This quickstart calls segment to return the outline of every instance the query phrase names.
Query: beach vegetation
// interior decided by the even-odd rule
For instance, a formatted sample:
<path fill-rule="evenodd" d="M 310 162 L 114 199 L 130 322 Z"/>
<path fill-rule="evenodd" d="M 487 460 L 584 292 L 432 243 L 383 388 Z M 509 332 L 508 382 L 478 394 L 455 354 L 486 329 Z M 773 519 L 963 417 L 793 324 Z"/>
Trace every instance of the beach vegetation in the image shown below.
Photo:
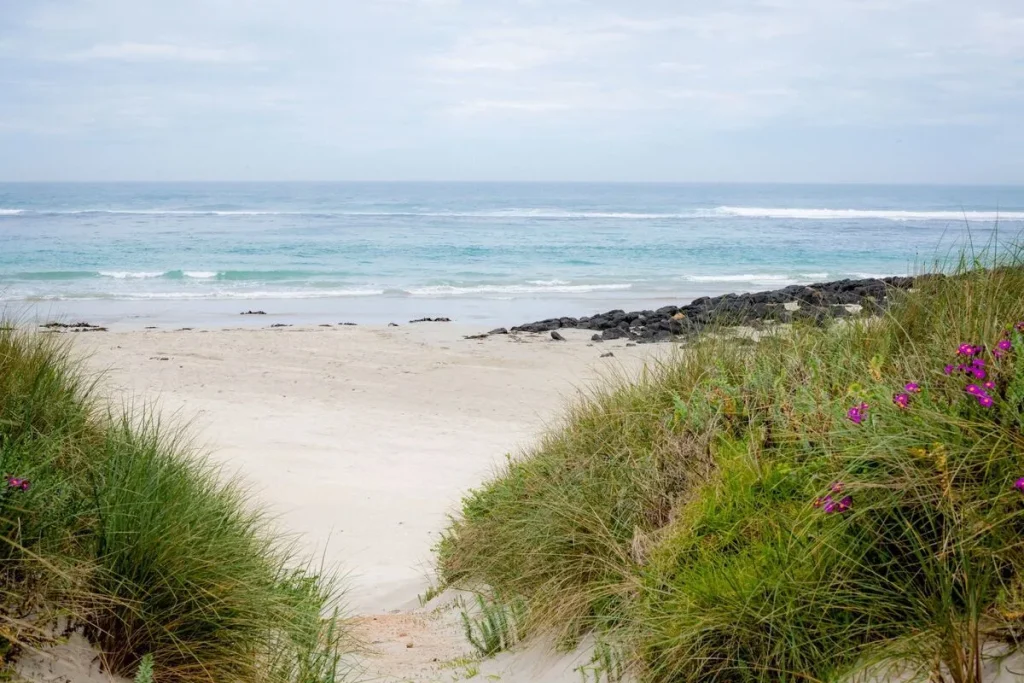
<path fill-rule="evenodd" d="M 1019 649 L 1024 630 L 1024 262 L 1019 248 L 963 256 L 941 276 L 919 276 L 909 291 L 892 291 L 889 306 L 876 316 L 765 330 L 755 345 L 732 344 L 726 335 L 704 334 L 670 359 L 650 366 L 636 378 L 615 377 L 569 406 L 561 422 L 484 486 L 470 492 L 437 546 L 439 573 L 445 585 L 484 585 L 527 601 L 531 632 L 550 631 L 565 641 L 589 632 L 620 645 L 621 661 L 639 681 L 650 682 L 839 681 L 864 677 L 979 683 L 998 655 Z"/>
<path fill-rule="evenodd" d="M 237 682 L 324 683 L 341 679 L 351 641 L 338 611 L 339 587 L 331 572 L 305 562 L 296 551 L 294 539 L 282 536 L 239 482 L 226 476 L 192 447 L 184 431 L 162 423 L 154 412 L 136 405 L 110 408 L 65 342 L 55 335 L 26 332 L 14 324 L 0 328 L 0 521 L 0 637 L 8 661 L 30 648 L 44 648 L 77 630 L 97 649 L 106 672 L 160 682 Z"/>

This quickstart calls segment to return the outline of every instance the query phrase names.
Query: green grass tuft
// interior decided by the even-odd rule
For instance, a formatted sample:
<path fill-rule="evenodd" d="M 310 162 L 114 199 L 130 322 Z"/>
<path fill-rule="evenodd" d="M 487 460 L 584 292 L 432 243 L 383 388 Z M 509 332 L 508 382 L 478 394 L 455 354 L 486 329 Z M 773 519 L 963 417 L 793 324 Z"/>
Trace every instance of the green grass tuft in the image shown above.
<path fill-rule="evenodd" d="M 59 635 L 58 622 L 80 630 L 99 648 L 106 669 L 127 676 L 159 662 L 151 677 L 159 683 L 180 681 L 324 683 L 341 679 L 350 642 L 338 613 L 338 588 L 332 575 L 305 565 L 240 487 L 192 451 L 181 432 L 162 427 L 152 413 L 129 408 L 113 414 L 97 405 L 92 386 L 69 356 L 69 349 L 54 336 L 29 334 L 8 326 L 0 330 L 0 469 L 5 476 L 30 480 L 28 491 L 6 485 L 0 491 L 0 640 L 11 658 L 23 647 L 45 645 Z"/>
<path fill-rule="evenodd" d="M 652 367 L 635 382 L 617 381 L 570 407 L 563 424 L 481 489 L 471 492 L 437 548 L 441 577 L 448 585 L 486 583 L 502 594 L 523 596 L 536 623 L 568 636 L 595 629 L 625 644 L 627 664 L 643 681 L 835 681 L 867 668 L 899 667 L 904 676 L 979 683 L 986 645 L 998 639 L 1016 647 L 1024 630 L 1024 497 L 1012 485 L 1024 472 L 1024 335 L 1012 332 L 1013 354 L 997 360 L 991 350 L 1013 324 L 1024 319 L 1024 263 L 1014 250 L 963 262 L 949 277 L 920 277 L 910 293 L 893 292 L 893 307 L 882 316 L 767 333 L 754 345 L 738 345 L 724 335 L 706 334 L 672 360 Z M 942 372 L 961 342 L 982 344 L 996 404 L 987 409 L 963 391 L 968 380 Z M 812 503 L 840 481 L 854 504 L 846 513 L 826 514 Z M 905 411 L 891 400 L 907 381 L 922 385 Z M 862 425 L 847 420 L 846 410 L 863 401 L 871 406 Z"/>

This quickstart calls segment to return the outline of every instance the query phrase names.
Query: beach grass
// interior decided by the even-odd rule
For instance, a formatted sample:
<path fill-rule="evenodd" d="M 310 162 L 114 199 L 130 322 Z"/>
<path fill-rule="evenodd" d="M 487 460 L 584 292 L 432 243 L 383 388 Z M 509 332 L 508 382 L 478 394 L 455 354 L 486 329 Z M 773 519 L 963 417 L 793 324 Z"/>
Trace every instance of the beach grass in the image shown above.
<path fill-rule="evenodd" d="M 145 661 L 154 681 L 249 681 L 323 683 L 342 679 L 351 640 L 339 615 L 339 586 L 333 575 L 300 559 L 290 538 L 282 537 L 240 484 L 226 477 L 191 447 L 183 430 L 162 425 L 155 413 L 133 405 L 114 411 L 99 400 L 93 383 L 57 335 L 33 334 L 7 324 L 0 332 L 0 467 L 5 476 L 0 493 L 0 518 L 4 542 L 0 548 L 0 645 L 8 662 L 27 648 L 44 647 L 79 629 L 99 651 L 106 670 L 131 677 Z"/>
<path fill-rule="evenodd" d="M 616 379 L 569 407 L 563 421 L 528 452 L 510 460 L 498 476 L 468 495 L 437 547 L 440 577 L 448 585 L 493 589 L 526 600 L 531 630 L 552 629 L 566 646 L 591 630 L 621 645 L 628 668 L 641 681 L 829 681 L 895 673 L 910 679 L 980 683 L 988 651 L 1018 647 L 1024 622 L 1024 495 L 1014 484 L 1024 473 L 1024 325 L 1024 262 L 1020 249 L 988 249 L 946 267 L 946 277 L 919 277 L 910 292 L 894 292 L 883 315 L 767 331 L 755 344 L 738 344 L 724 333 L 703 335 L 670 360 L 653 366 L 635 380 Z"/>

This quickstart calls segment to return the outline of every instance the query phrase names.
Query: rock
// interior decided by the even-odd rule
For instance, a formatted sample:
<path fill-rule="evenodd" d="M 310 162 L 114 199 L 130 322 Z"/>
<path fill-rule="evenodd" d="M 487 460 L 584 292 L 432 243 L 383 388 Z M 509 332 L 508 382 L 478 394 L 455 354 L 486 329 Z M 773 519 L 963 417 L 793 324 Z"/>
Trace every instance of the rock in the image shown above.
<path fill-rule="evenodd" d="M 269 326 L 272 328 L 280 328 L 293 326 L 289 324 L 280 323 L 276 323 Z"/>
<path fill-rule="evenodd" d="M 388 325 L 388 327 L 398 327 L 399 325 L 395 323 L 391 322 Z"/>
<path fill-rule="evenodd" d="M 473 340 L 484 339 L 488 338 L 489 334 L 476 334 L 472 335 L 464 335 L 463 339 L 469 340 Z"/>
<path fill-rule="evenodd" d="M 450 318 L 444 317 L 431 318 L 429 317 L 422 318 L 409 321 L 410 323 L 431 322 L 451 322 Z"/>
<path fill-rule="evenodd" d="M 487 335 L 504 335 L 508 334 L 508 330 L 503 327 L 499 327 L 488 332 Z"/>
<path fill-rule="evenodd" d="M 318 326 L 323 327 L 332 327 L 332 325 L 330 324 L 321 324 Z"/>
<path fill-rule="evenodd" d="M 553 340 L 558 341 L 566 341 L 566 340 L 559 332 L 555 331 L 551 331 L 550 335 Z"/>
<path fill-rule="evenodd" d="M 346 326 L 356 326 L 357 324 L 358 323 L 350 322 L 341 322 L 343 323 L 339 323 L 339 325 Z"/>
<path fill-rule="evenodd" d="M 910 289 L 924 277 L 942 277 L 941 276 L 893 277 L 880 279 L 840 280 L 810 285 L 792 285 L 776 290 L 753 293 L 731 293 L 713 297 L 700 297 L 683 306 L 664 306 L 656 310 L 626 312 L 620 309 L 578 318 L 552 318 L 512 328 L 513 332 L 543 333 L 563 328 L 589 329 L 602 333 L 592 335 L 591 341 L 630 338 L 644 343 L 674 339 L 677 335 L 693 334 L 710 325 L 723 326 L 747 325 L 759 328 L 768 322 L 789 323 L 796 319 L 826 326 L 830 320 L 847 315 L 846 306 L 859 306 L 862 315 L 876 315 L 888 306 L 890 293 L 895 289 Z"/>
<path fill-rule="evenodd" d="M 611 352 L 601 353 L 600 357 L 603 358 L 613 357 L 614 356 L 613 352 Z"/>
<path fill-rule="evenodd" d="M 259 310 L 255 311 L 251 310 L 248 310 L 243 312 L 239 315 L 266 315 L 265 311 Z"/>

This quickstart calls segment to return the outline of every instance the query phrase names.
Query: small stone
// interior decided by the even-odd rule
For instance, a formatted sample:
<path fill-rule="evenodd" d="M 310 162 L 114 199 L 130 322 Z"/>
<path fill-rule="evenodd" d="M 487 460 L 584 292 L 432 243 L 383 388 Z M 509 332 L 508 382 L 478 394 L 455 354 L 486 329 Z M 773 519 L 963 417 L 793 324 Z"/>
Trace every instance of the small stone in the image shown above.
<path fill-rule="evenodd" d="M 552 330 L 550 334 L 552 339 L 556 341 L 567 341 L 557 330 Z"/>
<path fill-rule="evenodd" d="M 499 327 L 488 332 L 489 335 L 503 335 L 508 334 L 508 330 L 503 327 Z"/>
<path fill-rule="evenodd" d="M 413 641 L 412 643 L 411 641 L 406 643 L 405 647 L 410 649 L 414 647 Z"/>
<path fill-rule="evenodd" d="M 635 347 L 636 345 L 636 343 L 632 342 L 628 342 L 624 345 L 627 347 Z"/>
<path fill-rule="evenodd" d="M 391 322 L 388 325 L 388 327 L 398 327 L 399 325 L 395 323 Z"/>
<path fill-rule="evenodd" d="M 613 357 L 615 355 L 611 352 L 607 352 L 600 355 L 601 358 Z"/>

